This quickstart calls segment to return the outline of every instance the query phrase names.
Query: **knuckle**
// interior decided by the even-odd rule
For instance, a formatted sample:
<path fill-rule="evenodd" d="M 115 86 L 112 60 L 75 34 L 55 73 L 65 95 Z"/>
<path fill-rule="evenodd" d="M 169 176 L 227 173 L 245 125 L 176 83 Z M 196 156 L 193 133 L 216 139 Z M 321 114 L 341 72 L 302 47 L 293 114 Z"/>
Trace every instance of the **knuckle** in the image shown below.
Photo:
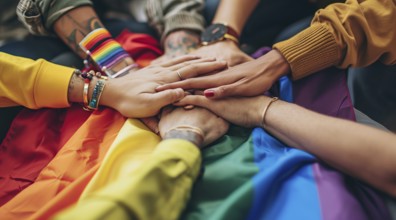
<path fill-rule="evenodd" d="M 177 91 L 173 90 L 168 91 L 166 94 L 165 94 L 167 98 L 166 100 L 171 101 L 176 100 L 178 99 L 178 95 Z"/>
<path fill-rule="evenodd" d="M 221 95 L 225 94 L 227 92 L 227 88 L 223 86 L 222 86 L 218 88 L 218 94 Z"/>
<path fill-rule="evenodd" d="M 190 71 L 195 73 L 196 72 L 199 70 L 199 66 L 195 64 L 194 64 L 190 66 Z"/>

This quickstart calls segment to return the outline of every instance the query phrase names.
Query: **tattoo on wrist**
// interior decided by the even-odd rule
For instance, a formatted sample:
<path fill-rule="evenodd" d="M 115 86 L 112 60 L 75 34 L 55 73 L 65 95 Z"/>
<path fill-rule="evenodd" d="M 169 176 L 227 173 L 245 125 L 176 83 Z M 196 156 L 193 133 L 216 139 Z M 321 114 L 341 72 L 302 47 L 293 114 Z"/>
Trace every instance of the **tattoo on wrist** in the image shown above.
<path fill-rule="evenodd" d="M 169 35 L 165 42 L 165 47 L 166 53 L 168 53 L 178 55 L 186 54 L 190 52 L 198 47 L 200 42 L 199 37 L 196 33 L 189 31 L 180 31 L 176 33 L 172 33 Z"/>
<path fill-rule="evenodd" d="M 190 130 L 174 129 L 175 130 L 171 130 L 164 135 L 163 139 L 182 139 L 188 141 L 192 143 L 198 147 L 202 147 L 203 143 L 203 136 L 199 134 L 196 132 Z"/>
<path fill-rule="evenodd" d="M 78 77 L 74 72 L 70 80 L 68 87 L 68 102 L 70 103 L 74 101 L 74 100 L 78 100 L 78 96 L 77 98 L 75 92 L 76 87 L 78 87 L 79 79 Z"/>

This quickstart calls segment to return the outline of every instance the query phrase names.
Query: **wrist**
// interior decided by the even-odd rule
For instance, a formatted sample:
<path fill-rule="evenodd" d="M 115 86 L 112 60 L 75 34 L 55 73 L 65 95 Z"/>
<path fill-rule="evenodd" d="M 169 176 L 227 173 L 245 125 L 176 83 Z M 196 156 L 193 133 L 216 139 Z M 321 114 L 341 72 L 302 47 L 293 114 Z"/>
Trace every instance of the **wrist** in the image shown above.
<path fill-rule="evenodd" d="M 290 71 L 290 66 L 286 59 L 282 56 L 280 52 L 275 49 L 273 49 L 266 54 L 253 62 L 260 66 L 263 66 L 263 63 L 268 63 L 271 65 L 264 65 L 266 68 L 262 70 L 264 74 L 265 72 L 268 77 L 269 75 L 270 76 L 274 83 L 276 81 L 281 77 L 287 75 Z M 268 73 L 272 74 L 268 75 Z"/>
<path fill-rule="evenodd" d="M 113 93 L 118 90 L 117 89 L 113 82 L 117 79 L 113 79 L 109 78 L 106 82 L 106 86 L 104 90 L 103 91 L 99 104 L 99 105 L 104 106 L 110 107 L 114 109 L 116 109 L 116 105 L 114 104 L 118 103 L 117 96 L 117 95 Z M 90 93 L 91 95 L 93 90 L 92 86 L 89 87 L 92 88 L 92 92 L 90 88 Z M 94 86 L 97 80 L 98 79 L 95 79 L 96 81 L 91 83 L 93 84 Z"/>
<path fill-rule="evenodd" d="M 185 30 L 177 30 L 179 31 L 170 32 L 172 33 L 168 34 L 163 42 L 163 45 L 165 53 L 172 54 L 180 55 L 187 54 L 196 49 L 200 44 L 200 37 L 198 33 L 193 31 Z"/>
<path fill-rule="evenodd" d="M 226 47 L 231 47 L 239 49 L 239 45 L 234 41 L 229 39 L 225 39 L 220 41 L 219 41 L 212 44 L 212 45 L 216 45 Z"/>
<path fill-rule="evenodd" d="M 173 129 L 169 131 L 164 135 L 163 139 L 182 139 L 188 141 L 192 143 L 199 148 L 201 148 L 203 144 L 203 139 L 204 141 L 203 135 L 191 130 L 187 129 Z"/>
<path fill-rule="evenodd" d="M 83 97 L 82 93 L 84 85 L 84 81 L 74 73 L 73 73 L 71 78 L 69 82 L 68 91 L 68 102 L 71 103 L 82 103 L 83 101 Z"/>
<path fill-rule="evenodd" d="M 205 46 L 206 45 L 208 45 L 216 43 L 222 41 L 231 41 L 235 43 L 235 44 L 239 46 L 239 32 L 238 32 L 231 26 L 225 23 L 216 22 L 211 25 L 207 27 L 203 33 L 201 35 L 201 44 Z"/>
<path fill-rule="evenodd" d="M 271 107 L 276 104 L 273 104 L 279 100 L 279 98 L 278 97 L 274 97 L 270 98 L 271 97 L 266 97 L 264 104 L 264 109 L 262 113 L 261 119 L 261 123 L 260 124 L 262 128 L 267 128 L 267 118 L 269 114 L 268 112 L 272 111 L 271 108 Z"/>
<path fill-rule="evenodd" d="M 121 62 L 117 63 L 112 66 L 109 67 L 109 70 L 115 74 L 122 70 L 128 66 L 132 65 L 133 63 L 134 65 L 134 62 L 132 58 L 131 57 L 128 57 L 124 58 Z"/>

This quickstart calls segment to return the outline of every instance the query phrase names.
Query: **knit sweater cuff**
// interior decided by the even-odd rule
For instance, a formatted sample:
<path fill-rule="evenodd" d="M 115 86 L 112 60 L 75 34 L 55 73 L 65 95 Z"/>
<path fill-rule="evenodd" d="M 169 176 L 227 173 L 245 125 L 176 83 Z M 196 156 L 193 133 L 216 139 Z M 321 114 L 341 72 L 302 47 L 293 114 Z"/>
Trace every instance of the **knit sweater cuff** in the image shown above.
<path fill-rule="evenodd" d="M 202 17 L 187 13 L 179 13 L 175 15 L 170 17 L 165 20 L 165 26 L 161 41 L 162 42 L 168 34 L 179 29 L 186 29 L 194 31 L 201 33 L 204 29 L 204 21 Z"/>
<path fill-rule="evenodd" d="M 327 28 L 325 24 L 315 24 L 291 38 L 287 40 L 278 43 L 273 46 L 273 48 L 278 50 L 283 55 L 290 65 L 292 73 L 292 78 L 295 80 L 302 78 L 308 75 L 331 66 L 338 64 L 341 55 L 341 51 L 338 47 L 336 40 L 331 31 Z"/>

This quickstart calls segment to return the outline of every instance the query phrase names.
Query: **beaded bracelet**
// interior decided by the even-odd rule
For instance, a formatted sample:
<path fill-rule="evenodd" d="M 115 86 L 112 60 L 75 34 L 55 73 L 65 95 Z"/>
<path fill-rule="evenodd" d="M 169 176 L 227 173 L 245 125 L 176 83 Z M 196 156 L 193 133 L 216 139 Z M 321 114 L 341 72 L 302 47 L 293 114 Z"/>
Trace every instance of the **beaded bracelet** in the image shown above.
<path fill-rule="evenodd" d="M 99 28 L 94 30 L 87 35 L 79 44 L 81 48 L 87 55 L 87 60 L 92 62 L 100 71 L 104 73 L 110 77 L 115 78 L 115 73 L 109 69 L 120 62 L 125 58 L 129 57 L 129 54 L 123 49 L 119 43 L 115 41 L 107 30 L 103 28 Z"/>
<path fill-rule="evenodd" d="M 76 69 L 74 72 L 74 74 L 84 79 L 83 96 L 83 109 L 87 111 L 96 110 L 98 109 L 99 101 L 99 100 L 104 89 L 105 83 L 105 82 L 108 78 L 106 76 L 102 76 L 100 72 L 88 71 L 90 72 L 81 72 L 80 70 Z M 97 77 L 98 81 L 95 86 L 94 89 L 91 100 L 90 101 L 88 97 L 89 87 L 90 83 L 93 78 L 93 77 Z"/>

